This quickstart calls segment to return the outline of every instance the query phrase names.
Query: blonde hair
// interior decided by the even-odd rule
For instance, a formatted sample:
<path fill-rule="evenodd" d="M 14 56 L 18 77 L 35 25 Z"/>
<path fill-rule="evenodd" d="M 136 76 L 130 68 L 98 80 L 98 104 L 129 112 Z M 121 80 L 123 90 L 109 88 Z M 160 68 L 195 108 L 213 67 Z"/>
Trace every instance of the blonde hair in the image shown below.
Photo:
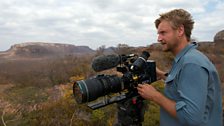
<path fill-rule="evenodd" d="M 190 13 L 183 9 L 176 9 L 169 11 L 170 12 L 160 14 L 160 17 L 159 18 L 155 20 L 155 25 L 157 29 L 158 27 L 161 22 L 161 21 L 165 20 L 170 22 L 173 29 L 176 29 L 182 25 L 184 26 L 185 35 L 186 35 L 188 41 L 190 41 L 191 37 L 191 33 L 193 28 L 194 22 Z"/>

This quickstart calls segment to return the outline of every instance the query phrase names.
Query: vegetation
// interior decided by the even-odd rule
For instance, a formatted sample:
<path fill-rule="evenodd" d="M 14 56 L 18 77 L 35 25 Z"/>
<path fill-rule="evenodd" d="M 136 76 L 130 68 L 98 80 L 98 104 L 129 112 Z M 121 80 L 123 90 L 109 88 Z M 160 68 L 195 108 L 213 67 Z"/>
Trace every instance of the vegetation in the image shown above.
<path fill-rule="evenodd" d="M 85 105 L 81 105 L 76 103 L 73 96 L 72 89 L 73 84 L 75 81 L 84 79 L 101 73 L 95 73 L 90 67 L 93 56 L 89 55 L 81 56 L 66 55 L 68 56 L 47 59 L 19 60 L 14 61 L 12 60 L 1 61 L 0 64 L 1 67 L 0 72 L 0 112 L 1 118 L 0 125 L 3 126 L 77 126 L 111 126 L 115 123 L 117 110 L 116 108 L 116 104 L 109 105 L 103 108 L 92 110 Z M 159 47 L 134 48 L 124 44 L 119 44 L 118 48 L 114 49 L 114 53 L 122 54 L 133 53 L 140 53 L 143 49 L 152 53 L 150 58 L 156 61 L 158 67 L 167 71 L 170 69 L 174 57 L 170 54 L 161 52 Z M 146 126 L 159 126 L 159 106 L 152 102 L 146 101 L 148 107 L 145 113 L 143 125 Z M 224 58 L 223 47 L 214 56 L 213 52 L 203 47 L 199 48 L 205 51 L 206 55 L 215 63 L 220 75 L 223 84 L 224 81 L 224 73 L 223 68 L 224 64 L 221 62 Z M 160 92 L 163 92 L 164 85 L 164 81 L 158 81 L 153 84 Z M 104 54 L 105 46 L 99 47 L 95 56 Z M 101 72 L 107 74 L 116 73 L 116 70 L 107 70 L 109 71 Z"/>

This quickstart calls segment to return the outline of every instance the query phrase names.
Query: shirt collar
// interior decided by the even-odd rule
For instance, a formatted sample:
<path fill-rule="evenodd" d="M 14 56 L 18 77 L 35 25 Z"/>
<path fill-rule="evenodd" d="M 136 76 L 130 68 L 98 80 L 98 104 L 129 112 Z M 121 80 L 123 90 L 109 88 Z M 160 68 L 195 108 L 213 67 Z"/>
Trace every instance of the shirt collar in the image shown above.
<path fill-rule="evenodd" d="M 181 50 L 182 51 L 178 53 L 174 60 L 175 60 L 176 64 L 181 58 L 181 57 L 185 55 L 190 49 L 195 48 L 198 46 L 196 42 L 191 42 L 193 43 L 188 44 L 185 48 Z"/>

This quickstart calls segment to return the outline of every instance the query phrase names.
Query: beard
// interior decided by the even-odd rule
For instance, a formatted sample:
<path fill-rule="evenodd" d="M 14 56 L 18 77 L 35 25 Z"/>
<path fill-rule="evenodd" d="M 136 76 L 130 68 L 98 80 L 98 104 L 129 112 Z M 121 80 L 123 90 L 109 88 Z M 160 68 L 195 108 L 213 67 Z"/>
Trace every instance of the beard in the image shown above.
<path fill-rule="evenodd" d="M 161 41 L 162 47 L 162 51 L 167 52 L 174 52 L 179 45 L 180 42 L 179 42 L 178 38 L 174 36 L 172 39 L 166 41 L 165 39 L 162 43 Z"/>

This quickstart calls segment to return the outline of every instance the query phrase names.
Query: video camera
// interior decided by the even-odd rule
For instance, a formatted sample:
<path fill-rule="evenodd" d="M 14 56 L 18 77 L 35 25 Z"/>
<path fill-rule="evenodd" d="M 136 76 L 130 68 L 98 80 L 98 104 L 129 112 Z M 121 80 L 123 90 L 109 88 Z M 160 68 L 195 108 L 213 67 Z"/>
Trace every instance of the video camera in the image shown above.
<path fill-rule="evenodd" d="M 139 56 L 135 54 L 123 55 L 112 55 L 100 56 L 95 58 L 92 63 L 92 67 L 96 72 L 101 71 L 115 67 L 117 68 L 117 71 L 122 73 L 123 75 L 120 77 L 116 75 L 99 75 L 89 78 L 85 80 L 76 81 L 73 86 L 73 93 L 77 103 L 84 103 L 93 101 L 102 96 L 107 96 L 111 93 L 119 93 L 118 96 L 109 97 L 105 97 L 105 99 L 99 102 L 95 102 L 87 105 L 92 109 L 97 109 L 108 105 L 112 103 L 116 103 L 136 96 L 140 97 L 137 91 L 137 85 L 143 83 L 151 83 L 156 81 L 156 63 L 151 60 L 147 60 L 150 55 L 147 51 L 143 51 L 141 55 Z"/>

